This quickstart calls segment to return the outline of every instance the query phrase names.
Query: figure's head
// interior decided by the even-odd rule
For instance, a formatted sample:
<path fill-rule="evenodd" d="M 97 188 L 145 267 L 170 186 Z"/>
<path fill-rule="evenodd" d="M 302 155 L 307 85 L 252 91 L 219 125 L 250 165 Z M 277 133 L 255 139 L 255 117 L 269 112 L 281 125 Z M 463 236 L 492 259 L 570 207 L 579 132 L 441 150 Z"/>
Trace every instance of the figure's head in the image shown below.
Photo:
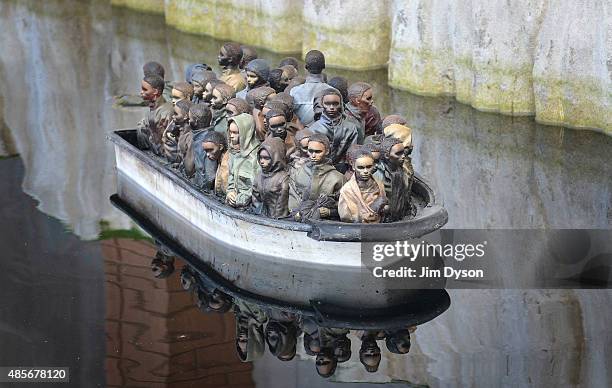
<path fill-rule="evenodd" d="M 342 335 L 334 340 L 334 355 L 336 356 L 338 363 L 342 363 L 348 361 L 352 355 L 351 350 L 351 341 L 346 335 Z"/>
<path fill-rule="evenodd" d="M 238 115 L 242 113 L 247 113 L 251 114 L 252 110 L 251 106 L 244 99 L 235 97 L 229 100 L 226 105 L 226 111 L 228 117 L 233 117 Z"/>
<path fill-rule="evenodd" d="M 252 47 L 243 45 L 241 46 L 242 50 L 242 59 L 240 62 L 240 69 L 244 69 L 247 64 L 251 61 L 258 58 L 258 56 L 256 50 Z"/>
<path fill-rule="evenodd" d="M 231 42 L 226 42 L 221 48 L 218 56 L 218 60 L 219 66 L 226 68 L 237 68 L 241 62 L 243 54 L 241 46 L 237 43 Z"/>
<path fill-rule="evenodd" d="M 299 62 L 296 58 L 292 57 L 286 57 L 281 60 L 279 64 L 279 68 L 283 68 L 283 67 L 288 65 L 293 67 L 295 69 L 296 75 L 299 70 Z"/>
<path fill-rule="evenodd" d="M 362 114 L 366 114 L 369 110 L 373 103 L 373 98 L 372 87 L 370 84 L 363 82 L 357 82 L 350 85 L 348 89 L 348 98 L 352 105 L 358 108 Z"/>
<path fill-rule="evenodd" d="M 265 115 L 265 125 L 268 130 L 272 135 L 272 136 L 280 138 L 284 140 L 287 136 L 287 131 L 286 127 L 287 123 L 283 112 L 278 110 L 269 110 Z"/>
<path fill-rule="evenodd" d="M 186 82 L 178 82 L 173 85 L 171 95 L 172 99 L 172 103 L 175 105 L 178 101 L 183 100 L 191 101 L 194 91 L 193 86 Z"/>
<path fill-rule="evenodd" d="M 322 52 L 315 50 L 311 50 L 306 54 L 305 59 L 305 67 L 308 72 L 312 74 L 321 74 L 325 67 L 325 58 Z"/>
<path fill-rule="evenodd" d="M 334 354 L 333 349 L 329 348 L 323 348 L 317 355 L 315 363 L 317 372 L 321 377 L 327 378 L 332 376 L 335 372 L 337 365 L 338 360 Z"/>
<path fill-rule="evenodd" d="M 272 69 L 271 71 L 270 69 L 268 81 L 270 85 L 277 93 L 280 92 L 284 91 L 286 84 L 282 84 L 282 73 L 283 73 L 282 69 Z"/>
<path fill-rule="evenodd" d="M 189 120 L 189 111 L 192 104 L 187 100 L 179 100 L 174 107 L 174 113 L 173 118 L 176 124 L 183 124 Z"/>
<path fill-rule="evenodd" d="M 189 123 L 192 129 L 194 130 L 207 128 L 210 125 L 212 117 L 212 113 L 209 107 L 203 104 L 192 104 L 189 109 Z"/>
<path fill-rule="evenodd" d="M 216 79 L 210 79 L 205 82 L 204 87 L 204 91 L 202 97 L 202 99 L 206 102 L 210 103 L 212 99 L 213 93 L 214 88 L 219 85 L 224 83 L 224 82 L 215 78 Z"/>
<path fill-rule="evenodd" d="M 376 341 L 373 337 L 365 337 L 362 341 L 361 347 L 359 353 L 360 361 L 365 368 L 367 372 L 373 373 L 377 371 L 381 360 L 381 353 Z"/>
<path fill-rule="evenodd" d="M 374 159 L 375 163 L 378 163 L 381 157 L 381 155 L 382 147 L 380 143 L 365 143 L 363 147 L 363 149 L 368 151 L 369 152 L 370 152 Z"/>
<path fill-rule="evenodd" d="M 262 109 L 261 112 L 264 117 L 264 119 L 266 115 L 269 111 L 274 110 L 282 112 L 286 119 L 286 115 L 287 107 L 283 102 L 273 98 L 267 100 Z"/>
<path fill-rule="evenodd" d="M 206 154 L 208 159 L 217 161 L 221 159 L 221 157 L 227 148 L 227 144 L 226 139 L 224 134 L 214 131 L 208 131 L 203 137 L 201 145 L 202 149 Z"/>
<path fill-rule="evenodd" d="M 272 99 L 275 95 L 275 91 L 272 87 L 263 86 L 250 90 L 247 94 L 246 99 L 249 104 L 255 109 L 262 110 L 264 106 L 268 99 Z"/>
<path fill-rule="evenodd" d="M 376 167 L 374 158 L 370 152 L 362 148 L 354 157 L 352 163 L 353 169 L 355 173 L 355 177 L 357 181 L 367 181 L 372 178 L 372 174 L 373 174 Z"/>
<path fill-rule="evenodd" d="M 228 295 L 216 289 L 210 296 L 209 303 L 208 301 L 208 306 L 212 311 L 220 313 L 224 313 L 228 311 L 232 308 L 233 304 L 232 298 Z"/>
<path fill-rule="evenodd" d="M 345 104 L 349 102 L 348 95 L 348 83 L 346 79 L 342 77 L 338 76 L 332 78 L 326 83 L 339 91 L 342 97 L 343 103 Z"/>
<path fill-rule="evenodd" d="M 197 71 L 193 72 L 191 79 L 191 83 L 193 87 L 194 91 L 194 95 L 198 96 L 198 97 L 202 98 L 205 91 L 206 84 L 209 80 L 216 79 L 216 75 L 213 71 L 207 70 L 203 70 L 201 71 Z"/>
<path fill-rule="evenodd" d="M 399 139 L 403 144 L 406 149 L 407 155 L 411 153 L 413 147 L 412 142 L 412 129 L 404 125 L 396 124 L 391 124 L 384 128 L 383 132 L 385 137 L 393 137 Z"/>
<path fill-rule="evenodd" d="M 229 140 L 229 144 L 232 149 L 236 150 L 240 150 L 240 133 L 238 125 L 233 121 L 231 121 L 228 128 Z"/>
<path fill-rule="evenodd" d="M 310 138 L 314 133 L 309 129 L 306 128 L 301 130 L 297 131 L 294 138 L 295 144 L 300 153 L 300 156 L 305 157 L 309 157 L 308 150 L 308 143 Z"/>
<path fill-rule="evenodd" d="M 272 164 L 272 158 L 269 152 L 265 149 L 261 148 L 258 153 L 258 162 L 263 172 L 268 172 Z"/>
<path fill-rule="evenodd" d="M 407 125 L 407 121 L 403 116 L 395 114 L 393 114 L 385 117 L 383 121 L 382 120 L 382 125 L 383 129 L 393 124 L 397 124 L 405 126 Z"/>
<path fill-rule="evenodd" d="M 193 74 L 200 72 L 213 70 L 212 69 L 209 65 L 197 63 L 195 64 L 191 64 L 186 67 L 185 72 L 185 81 L 191 84 L 193 79 Z"/>
<path fill-rule="evenodd" d="M 286 65 L 279 68 L 282 72 L 281 76 L 280 83 L 283 89 L 280 91 L 284 91 L 284 89 L 288 86 L 290 81 L 299 75 L 296 69 L 291 65 Z"/>
<path fill-rule="evenodd" d="M 163 66 L 159 63 L 154 61 L 146 62 L 143 66 L 143 73 L 144 77 L 155 75 L 155 76 L 159 76 L 163 80 L 165 77 L 165 70 Z"/>
<path fill-rule="evenodd" d="M 152 102 L 158 99 L 163 93 L 164 88 L 165 84 L 163 78 L 156 75 L 145 76 L 141 83 L 141 91 L 140 95 L 145 101 Z"/>
<path fill-rule="evenodd" d="M 392 137 L 386 137 L 383 141 L 382 146 L 383 152 L 383 156 L 393 167 L 398 167 L 404 164 L 405 158 L 405 148 L 403 144 L 399 139 Z"/>
<path fill-rule="evenodd" d="M 329 154 L 330 150 L 330 143 L 328 137 L 322 134 L 316 133 L 309 137 L 308 146 L 308 153 L 310 161 L 315 164 L 320 164 L 324 162 L 327 158 Z"/>
<path fill-rule="evenodd" d="M 270 321 L 266 326 L 265 331 L 265 338 L 269 350 L 273 355 L 278 357 L 281 356 L 281 360 L 287 360 L 292 359 L 295 354 L 297 335 L 297 329 L 293 323 L 282 323 L 274 321 Z"/>
<path fill-rule="evenodd" d="M 338 117 L 342 114 L 343 110 L 342 102 L 342 98 L 339 92 L 335 89 L 329 88 L 322 92 L 320 101 L 323 112 L 326 116 L 333 119 Z"/>
<path fill-rule="evenodd" d="M 284 106 L 283 110 L 285 114 L 287 121 L 291 121 L 293 118 L 293 114 L 294 100 L 292 96 L 288 93 L 284 92 L 280 92 L 271 97 L 271 100 L 281 102 Z"/>
<path fill-rule="evenodd" d="M 406 354 L 409 352 L 411 345 L 410 333 L 408 329 L 401 329 L 388 334 L 385 340 L 387 348 L 391 353 L 400 354 Z"/>
<path fill-rule="evenodd" d="M 269 78 L 270 68 L 268 62 L 263 59 L 258 58 L 251 61 L 245 66 L 246 76 L 249 89 L 253 89 L 258 87 L 267 83 Z"/>
<path fill-rule="evenodd" d="M 218 85 L 214 87 L 212 95 L 211 103 L 211 107 L 217 110 L 224 109 L 226 105 L 229 100 L 235 97 L 235 89 L 231 86 L 227 84 L 223 83 Z"/>
<path fill-rule="evenodd" d="M 314 356 L 321 351 L 321 346 L 320 339 L 317 335 L 313 335 L 315 336 L 305 333 L 304 334 L 303 340 L 304 342 L 304 348 L 306 353 L 311 356 Z"/>

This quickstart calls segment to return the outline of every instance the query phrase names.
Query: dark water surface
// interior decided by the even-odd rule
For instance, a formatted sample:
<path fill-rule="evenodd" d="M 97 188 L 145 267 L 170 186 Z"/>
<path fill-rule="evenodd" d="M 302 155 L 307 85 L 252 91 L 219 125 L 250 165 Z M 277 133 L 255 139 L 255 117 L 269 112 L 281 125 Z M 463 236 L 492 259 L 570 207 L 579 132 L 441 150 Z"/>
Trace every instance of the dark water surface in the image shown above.
<path fill-rule="evenodd" d="M 156 59 L 166 66 L 167 78 L 181 80 L 186 64 L 198 61 L 214 64 L 220 41 L 180 33 L 166 27 L 161 17 L 139 14 L 110 7 L 107 1 L 25 1 L 0 1 L 0 156 L 19 155 L 0 159 L 0 366 L 71 366 L 72 386 L 187 387 L 323 387 L 341 385 L 318 378 L 311 361 L 297 360 L 283 364 L 267 356 L 253 364 L 239 362 L 233 348 L 234 324 L 232 315 L 201 314 L 190 294 L 180 289 L 177 273 L 166 279 L 154 279 L 148 266 L 157 251 L 149 241 L 126 238 L 133 223 L 109 204 L 108 197 L 115 192 L 113 149 L 104 138 L 114 128 L 131 127 L 143 114 L 142 109 L 113 108 L 113 95 L 138 92 L 142 63 Z M 449 228 L 610 228 L 612 216 L 612 138 L 598 133 L 538 125 L 530 118 L 515 118 L 479 112 L 452 99 L 420 97 L 386 88 L 386 70 L 357 73 L 328 69 L 329 76 L 343 75 L 351 81 L 367 80 L 376 86 L 376 103 L 384 114 L 401 113 L 407 117 L 415 136 L 414 167 L 432 182 L 449 213 Z M 347 382 L 342 387 L 369 387 L 356 381 L 385 382 L 392 386 L 406 386 L 398 381 L 435 386 L 559 385 L 609 386 L 612 363 L 612 334 L 605 318 L 612 315 L 612 294 L 609 290 L 451 291 L 452 306 L 444 315 L 418 328 L 410 356 L 385 356 L 378 374 L 367 374 L 356 360 L 340 367 L 334 379 Z M 259 55 L 277 64 L 281 56 L 261 51 Z"/>

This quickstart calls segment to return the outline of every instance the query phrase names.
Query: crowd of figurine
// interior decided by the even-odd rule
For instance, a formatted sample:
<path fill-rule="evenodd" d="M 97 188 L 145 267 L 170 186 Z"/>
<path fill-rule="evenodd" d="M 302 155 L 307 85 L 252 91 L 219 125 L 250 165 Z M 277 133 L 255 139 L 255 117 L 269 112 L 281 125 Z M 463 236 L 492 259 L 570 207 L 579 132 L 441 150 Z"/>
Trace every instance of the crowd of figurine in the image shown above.
<path fill-rule="evenodd" d="M 415 216 L 416 210 L 410 196 L 414 175 L 410 155 L 412 148 L 412 133 L 400 115 L 390 115 L 383 120 L 373 102 L 373 87 L 363 81 L 349 85 L 343 77 L 327 78 L 324 72 L 325 60 L 323 53 L 314 49 L 305 55 L 306 77 L 300 76 L 298 60 L 290 57 L 283 59 L 277 68 L 271 70 L 268 61 L 258 58 L 253 49 L 234 43 L 226 43 L 220 49 L 218 61 L 222 71 L 219 76 L 206 64 L 191 64 L 186 71 L 186 81 L 170 83 L 164 80 L 164 69 L 158 62 L 148 62 L 143 67 L 144 77 L 141 83 L 141 95 L 151 109 L 137 127 L 138 146 L 158 155 L 192 182 L 201 191 L 215 194 L 229 206 L 271 218 L 301 221 L 328 219 L 357 223 L 391 222 Z"/>
<path fill-rule="evenodd" d="M 181 283 L 185 289 L 195 292 L 198 307 L 205 312 L 225 313 L 233 310 L 236 320 L 236 351 L 242 362 L 253 361 L 262 356 L 267 346 L 270 353 L 282 361 L 290 361 L 296 356 L 298 341 L 303 334 L 303 349 L 307 355 L 316 357 L 315 365 L 318 374 L 323 377 L 331 377 L 336 370 L 337 364 L 347 362 L 351 357 L 351 341 L 349 337 L 350 330 L 345 328 L 322 327 L 312 317 L 305 317 L 297 313 L 265 305 L 259 305 L 231 297 L 210 284 L 194 270 L 187 266 L 181 272 Z M 381 349 L 376 341 L 384 341 L 388 351 L 395 354 L 408 354 L 411 344 L 410 334 L 417 328 L 405 326 L 392 330 L 352 330 L 354 336 L 360 340 L 359 360 L 366 370 L 372 373 L 378 370 L 381 360 Z"/>

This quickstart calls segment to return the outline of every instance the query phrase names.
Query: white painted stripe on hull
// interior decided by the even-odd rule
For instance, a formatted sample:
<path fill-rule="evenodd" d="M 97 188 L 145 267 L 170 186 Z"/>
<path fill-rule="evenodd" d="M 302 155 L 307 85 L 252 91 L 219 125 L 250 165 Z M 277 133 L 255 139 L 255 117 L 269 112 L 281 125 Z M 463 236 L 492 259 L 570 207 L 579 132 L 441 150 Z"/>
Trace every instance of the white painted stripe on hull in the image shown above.
<path fill-rule="evenodd" d="M 118 170 L 129 177 L 143 189 L 185 219 L 203 233 L 226 244 L 236 246 L 243 250 L 293 261 L 307 262 L 314 264 L 354 267 L 360 267 L 361 244 L 357 242 L 316 241 L 308 237 L 305 232 L 287 230 L 264 225 L 260 225 L 233 218 L 209 208 L 183 188 L 174 184 L 171 180 L 148 166 L 132 154 L 127 152 L 120 147 L 116 146 L 115 151 Z"/>

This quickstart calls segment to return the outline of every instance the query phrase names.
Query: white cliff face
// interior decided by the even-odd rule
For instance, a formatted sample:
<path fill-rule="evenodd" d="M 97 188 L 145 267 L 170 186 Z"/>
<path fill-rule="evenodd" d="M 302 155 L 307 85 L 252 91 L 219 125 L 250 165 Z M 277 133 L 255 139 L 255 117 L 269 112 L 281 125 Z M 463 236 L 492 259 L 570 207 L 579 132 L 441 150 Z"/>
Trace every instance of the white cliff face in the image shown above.
<path fill-rule="evenodd" d="M 513 115 L 533 115 L 541 123 L 580 128 L 591 128 L 612 134 L 611 68 L 612 52 L 611 2 L 603 0 L 558 1 L 554 0 L 465 1 L 445 0 L 389 0 L 371 1 L 353 0 L 349 2 L 337 0 L 164 0 L 166 23 L 182 30 L 267 48 L 276 52 L 306 52 L 314 48 L 325 52 L 329 66 L 360 70 L 388 66 L 390 86 L 424 95 L 453 95 L 459 101 L 481 110 Z M 113 4 L 160 12 L 160 1 L 112 0 Z"/>

